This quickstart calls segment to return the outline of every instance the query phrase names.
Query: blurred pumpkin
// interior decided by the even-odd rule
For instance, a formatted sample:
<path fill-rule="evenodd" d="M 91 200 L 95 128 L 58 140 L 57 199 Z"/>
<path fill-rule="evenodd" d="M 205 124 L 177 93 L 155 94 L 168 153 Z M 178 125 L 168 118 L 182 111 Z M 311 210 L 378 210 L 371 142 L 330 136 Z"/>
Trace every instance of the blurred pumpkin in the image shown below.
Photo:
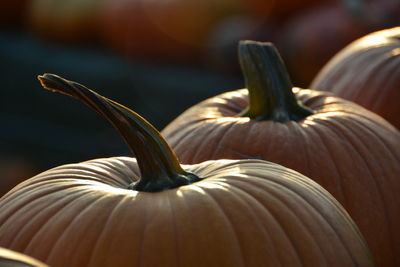
<path fill-rule="evenodd" d="M 101 96 L 83 86 L 47 73 L 39 79 L 46 88 L 76 97 L 110 121 L 119 130 L 137 158 L 121 157 L 97 159 L 81 163 L 65 165 L 49 170 L 22 183 L 0 199 L 0 244 L 27 253 L 45 261 L 52 266 L 275 266 L 373 266 L 371 257 L 361 234 L 346 212 L 332 196 L 316 183 L 296 172 L 276 164 L 257 160 L 225 160 L 204 162 L 196 165 L 180 165 L 172 150 L 156 130 L 137 114 L 117 103 Z"/>
<path fill-rule="evenodd" d="M 0 246 L 0 266 L 5 267 L 46 267 L 47 265 L 37 260 L 25 255 L 8 249 L 2 248 Z"/>
<path fill-rule="evenodd" d="M 97 38 L 97 24 L 98 10 L 99 6 L 104 0 L 49 0 L 31 0 L 29 9 L 28 26 L 34 32 L 48 39 L 64 42 L 77 43 L 93 41 Z"/>
<path fill-rule="evenodd" d="M 371 33 L 353 42 L 336 54 L 320 71 L 313 81 L 310 87 L 317 90 L 330 91 L 341 97 L 355 102 L 380 115 L 400 129 L 400 107 L 399 103 L 400 97 L 400 27 L 393 28 Z"/>
<path fill-rule="evenodd" d="M 324 64 L 337 52 L 352 41 L 362 36 L 368 32 L 362 23 L 356 19 L 351 12 L 340 3 L 335 2 L 318 6 L 292 16 L 284 25 L 281 29 L 277 44 L 287 64 L 288 70 L 295 83 L 303 87 L 308 86 L 311 81 Z"/>
<path fill-rule="evenodd" d="M 320 1 L 314 0 L 288 0 L 284 1 L 272 0 L 241 0 L 245 8 L 251 16 L 258 17 L 269 17 L 271 16 L 278 17 L 283 20 L 297 13 L 299 13 L 323 2 L 332 2 L 329 0 L 324 0 Z"/>
<path fill-rule="evenodd" d="M 351 102 L 337 97 L 330 93 L 296 88 L 292 88 L 292 84 L 277 50 L 272 44 L 249 41 L 242 41 L 239 46 L 240 61 L 248 88 L 225 93 L 206 100 L 190 108 L 169 124 L 162 132 L 182 163 L 193 164 L 207 160 L 255 158 L 274 162 L 297 171 L 309 177 L 321 185 L 337 198 L 350 214 L 360 228 L 379 266 L 400 266 L 400 231 L 397 226 L 400 222 L 400 199 L 398 195 L 400 188 L 400 133 L 389 123 L 377 115 Z"/>
<path fill-rule="evenodd" d="M 228 16 L 242 11 L 238 1 L 226 0 L 222 1 L 206 0 L 202 1 L 194 0 L 105 0 L 102 6 L 99 21 L 99 30 L 102 34 L 104 42 L 115 50 L 129 58 L 186 63 L 197 63 L 201 62 L 204 45 L 209 34 L 218 21 Z"/>

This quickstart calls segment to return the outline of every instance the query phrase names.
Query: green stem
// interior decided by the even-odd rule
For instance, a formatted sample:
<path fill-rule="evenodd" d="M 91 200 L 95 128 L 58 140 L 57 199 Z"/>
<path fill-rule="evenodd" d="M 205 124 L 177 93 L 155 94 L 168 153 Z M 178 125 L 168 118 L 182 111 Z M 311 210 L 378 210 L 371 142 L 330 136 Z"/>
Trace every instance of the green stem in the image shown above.
<path fill-rule="evenodd" d="M 238 115 L 249 117 L 255 120 L 271 120 L 277 122 L 284 122 L 290 120 L 299 121 L 312 114 L 312 110 L 298 102 L 292 90 L 292 85 L 290 79 L 283 62 L 275 46 L 271 43 L 265 43 L 253 41 L 241 41 L 239 44 L 239 60 L 245 80 L 246 86 L 249 91 L 249 104 L 248 108 Z"/>
<path fill-rule="evenodd" d="M 135 155 L 140 169 L 141 177 L 139 181 L 132 184 L 128 187 L 131 189 L 148 192 L 155 192 L 178 187 L 182 185 L 186 185 L 201 180 L 193 174 L 185 172 L 182 168 L 175 154 L 157 130 L 143 118 L 133 111 L 120 104 L 113 101 L 102 96 L 82 85 L 65 79 L 53 74 L 45 74 L 38 77 L 43 87 L 50 90 L 59 92 L 77 98 L 110 122 L 118 131 L 123 137 L 131 150 Z"/>

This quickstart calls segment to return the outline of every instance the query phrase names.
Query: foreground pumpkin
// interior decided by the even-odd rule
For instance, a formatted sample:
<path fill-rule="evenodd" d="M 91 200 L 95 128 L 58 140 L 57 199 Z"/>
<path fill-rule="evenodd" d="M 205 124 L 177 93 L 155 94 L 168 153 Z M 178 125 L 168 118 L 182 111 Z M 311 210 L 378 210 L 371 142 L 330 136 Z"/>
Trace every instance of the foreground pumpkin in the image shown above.
<path fill-rule="evenodd" d="M 204 101 L 190 108 L 167 126 L 162 132 L 182 163 L 191 164 L 207 160 L 255 158 L 271 161 L 293 169 L 309 177 L 327 189 L 347 210 L 363 232 L 379 266 L 400 266 L 400 196 L 400 134 L 394 127 L 377 115 L 353 103 L 334 96 L 330 93 L 293 88 L 280 56 L 272 44 L 246 41 L 240 43 L 239 49 L 240 59 L 248 88 L 225 93 Z"/>
<path fill-rule="evenodd" d="M 5 267 L 46 267 L 47 265 L 30 257 L 25 255 L 8 249 L 2 248 L 0 248 L 0 266 Z"/>
<path fill-rule="evenodd" d="M 341 97 L 351 100 L 382 116 L 398 128 L 400 128 L 400 104 L 399 106 L 400 95 L 400 27 L 396 27 L 369 34 L 353 42 L 338 53 L 325 65 L 317 75 L 311 84 L 311 88 L 318 90 L 330 91 Z"/>
<path fill-rule="evenodd" d="M 346 212 L 331 195 L 311 180 L 296 172 L 275 164 L 257 160 L 230 160 L 210 161 L 192 165 L 180 165 L 176 157 L 165 141 L 155 129 L 134 112 L 89 90 L 83 86 L 47 73 L 39 79 L 46 88 L 71 95 L 81 100 L 111 122 L 121 133 L 138 158 L 120 157 L 99 159 L 80 163 L 61 166 L 42 173 L 20 184 L 0 199 L 0 245 L 20 251 L 41 259 L 52 266 L 270 266 L 373 266 L 371 257 L 360 233 Z"/>

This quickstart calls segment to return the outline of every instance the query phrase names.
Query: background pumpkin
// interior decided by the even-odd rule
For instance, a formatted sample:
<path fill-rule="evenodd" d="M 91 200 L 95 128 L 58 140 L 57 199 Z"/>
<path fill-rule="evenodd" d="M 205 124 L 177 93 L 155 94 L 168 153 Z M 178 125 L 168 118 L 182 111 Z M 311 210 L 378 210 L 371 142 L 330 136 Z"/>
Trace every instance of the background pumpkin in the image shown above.
<path fill-rule="evenodd" d="M 207 160 L 255 158 L 262 159 L 283 165 L 306 175 L 321 185 L 337 198 L 347 210 L 363 232 L 379 266 L 396 266 L 400 264 L 400 230 L 395 226 L 400 224 L 400 199 L 398 195 L 400 188 L 399 174 L 400 170 L 400 134 L 393 126 L 377 115 L 351 102 L 335 96 L 331 93 L 293 88 L 281 58 L 272 44 L 247 41 L 240 44 L 239 54 L 248 90 L 244 89 L 228 92 L 206 100 L 190 108 L 173 121 L 161 132 L 177 154 L 182 163 L 191 164 Z"/>
<path fill-rule="evenodd" d="M 308 87 L 315 76 L 318 72 L 329 60 L 332 57 L 344 47 L 353 41 L 371 32 L 399 25 L 400 2 L 396 0 L 364 0 L 360 1 L 333 1 L 322 4 L 298 13 L 290 17 L 286 23 L 281 29 L 281 33 L 277 41 L 277 45 L 281 51 L 293 79 L 297 85 Z"/>
<path fill-rule="evenodd" d="M 244 5 L 248 10 L 249 14 L 253 16 L 261 17 L 265 17 L 276 16 L 284 19 L 296 13 L 301 12 L 305 9 L 309 8 L 321 2 L 322 1 L 310 0 L 302 0 L 304 1 L 296 0 L 289 0 L 284 2 L 275 0 L 242 0 Z M 328 0 L 323 0 L 323 2 L 331 2 Z"/>
<path fill-rule="evenodd" d="M 396 27 L 369 34 L 353 42 L 336 54 L 320 71 L 312 82 L 310 87 L 317 90 L 330 91 L 341 97 L 355 102 L 380 115 L 400 129 L 400 121 L 399 117 L 400 111 L 399 101 L 400 97 L 400 27 Z"/>
<path fill-rule="evenodd" d="M 138 158 L 117 157 L 61 166 L 47 171 L 20 184 L 0 199 L 0 244 L 35 256 L 53 266 L 259 266 L 319 266 L 323 265 L 358 266 L 373 266 L 371 257 L 360 233 L 348 215 L 332 196 L 314 182 L 298 173 L 273 163 L 256 160 L 232 160 L 212 161 L 194 165 L 180 165 L 173 153 L 159 133 L 138 115 L 111 100 L 102 97 L 80 85 L 49 74 L 40 77 L 44 87 L 77 97 L 110 121 L 122 134 Z"/>
<path fill-rule="evenodd" d="M 70 0 L 66 1 L 52 0 L 30 0 L 29 11 L 27 21 L 28 27 L 34 32 L 44 37 L 54 40 L 72 43 L 79 43 L 91 41 L 97 38 L 97 22 L 98 10 L 100 3 L 104 0 Z"/>
<path fill-rule="evenodd" d="M 158 61 L 164 61 L 195 64 L 201 61 L 204 46 L 210 32 L 218 21 L 232 14 L 240 13 L 241 7 L 239 1 L 226 0 L 222 1 L 206 0 L 202 1 L 192 0 L 153 1 L 139 0 L 104 0 L 99 17 L 99 31 L 105 43 L 118 52 L 130 58 Z"/>
<path fill-rule="evenodd" d="M 281 29 L 281 33 L 277 41 L 277 44 L 287 64 L 287 68 L 296 84 L 303 86 L 308 86 L 311 81 L 323 65 L 337 52 L 352 41 L 368 33 L 368 29 L 345 7 L 341 1 L 323 4 L 304 11 L 291 17 Z"/>

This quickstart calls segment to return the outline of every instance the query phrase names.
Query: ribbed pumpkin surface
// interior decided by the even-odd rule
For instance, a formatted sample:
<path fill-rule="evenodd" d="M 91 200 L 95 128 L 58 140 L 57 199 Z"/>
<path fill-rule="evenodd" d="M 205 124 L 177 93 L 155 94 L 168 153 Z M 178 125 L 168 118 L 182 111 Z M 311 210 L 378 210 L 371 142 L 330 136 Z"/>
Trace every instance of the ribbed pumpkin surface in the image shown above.
<path fill-rule="evenodd" d="M 399 129 L 400 127 L 400 107 L 399 103 L 400 95 L 400 26 L 386 30 L 375 32 L 355 41 L 336 54 L 321 70 L 309 86 L 313 89 L 332 92 L 341 97 L 355 102 L 380 115 L 386 119 Z"/>
<path fill-rule="evenodd" d="M 191 164 L 210 159 L 232 159 L 255 158 L 274 162 L 297 171 L 309 177 L 324 187 L 345 207 L 362 231 L 374 255 L 379 255 L 376 261 L 384 266 L 395 266 L 400 263 L 400 229 L 400 199 L 398 195 L 400 191 L 400 133 L 392 126 L 380 117 L 353 103 L 334 96 L 330 93 L 294 88 L 297 99 L 306 106 L 312 109 L 315 113 L 300 121 L 289 121 L 282 123 L 266 120 L 262 121 L 252 120 L 246 117 L 238 117 L 237 114 L 248 106 L 248 91 L 244 89 L 226 93 L 204 101 L 186 111 L 164 129 L 162 133 L 176 153 L 182 163 Z"/>
<path fill-rule="evenodd" d="M 138 169 L 135 159 L 119 157 L 61 166 L 43 173 L 19 185 L 0 200 L 0 245 L 37 257 L 52 266 L 358 266 L 373 266 L 368 251 L 357 228 L 344 210 L 332 196 L 314 182 L 298 173 L 278 165 L 257 160 L 229 161 L 211 161 L 191 166 L 183 165 L 184 169 L 206 179 L 193 184 L 156 193 L 139 192 L 125 189 L 133 180 L 138 179 Z"/>

